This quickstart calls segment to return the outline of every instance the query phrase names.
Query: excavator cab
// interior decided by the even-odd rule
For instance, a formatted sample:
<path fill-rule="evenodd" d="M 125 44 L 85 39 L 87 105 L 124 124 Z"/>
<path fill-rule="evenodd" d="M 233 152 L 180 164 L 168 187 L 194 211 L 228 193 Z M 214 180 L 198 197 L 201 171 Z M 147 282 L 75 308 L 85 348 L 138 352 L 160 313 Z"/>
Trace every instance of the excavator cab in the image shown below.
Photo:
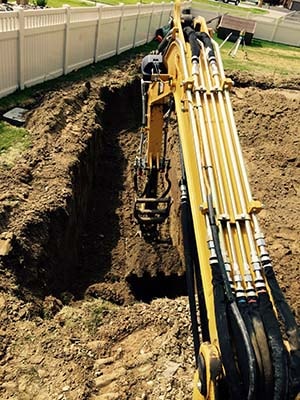
<path fill-rule="evenodd" d="M 142 81 L 143 124 L 139 149 L 135 164 L 134 182 L 137 194 L 134 212 L 144 238 L 150 241 L 159 236 L 159 227 L 168 217 L 171 205 L 169 172 L 170 162 L 168 155 L 168 126 L 171 113 L 176 113 L 181 171 L 179 182 L 181 203 L 180 209 L 189 302 L 196 368 L 194 379 L 193 400 L 288 400 L 295 399 L 300 389 L 300 334 L 295 319 L 278 285 L 266 244 L 257 216 L 262 207 L 260 202 L 253 199 L 237 131 L 229 93 L 232 83 L 225 75 L 218 45 L 211 36 L 204 18 L 182 15 L 180 2 L 176 1 L 171 25 L 156 51 L 144 58 L 142 65 Z"/>

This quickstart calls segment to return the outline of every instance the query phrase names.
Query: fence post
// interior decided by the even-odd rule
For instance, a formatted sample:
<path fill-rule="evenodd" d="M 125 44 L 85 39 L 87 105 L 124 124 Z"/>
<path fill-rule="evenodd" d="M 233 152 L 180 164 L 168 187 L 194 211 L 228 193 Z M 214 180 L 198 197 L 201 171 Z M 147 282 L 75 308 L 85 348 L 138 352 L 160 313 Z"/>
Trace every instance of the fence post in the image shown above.
<path fill-rule="evenodd" d="M 279 17 L 278 19 L 277 17 L 274 27 L 270 40 L 272 42 L 275 36 L 280 22 L 282 17 Z"/>
<path fill-rule="evenodd" d="M 164 8 L 165 2 L 162 2 L 162 10 L 161 11 L 159 24 L 157 28 L 161 28 L 162 24 L 162 19 L 164 11 Z"/>
<path fill-rule="evenodd" d="M 97 54 L 100 43 L 100 34 L 102 15 L 102 11 L 103 5 L 101 4 L 97 4 L 98 10 L 98 21 L 96 29 L 95 47 L 94 50 L 94 62 L 96 63 L 98 60 L 98 56 Z"/>
<path fill-rule="evenodd" d="M 117 55 L 119 54 L 120 46 L 120 38 L 122 30 L 123 24 L 124 8 L 124 3 L 121 3 L 122 8 L 121 9 L 121 14 L 119 23 L 117 39 L 116 53 Z"/>
<path fill-rule="evenodd" d="M 170 4 L 169 2 L 169 7 L 171 3 L 171 7 L 169 13 L 169 19 L 171 17 L 173 12 L 174 7 L 174 3 L 172 0 Z"/>
<path fill-rule="evenodd" d="M 154 4 L 152 1 L 152 8 L 150 17 L 149 22 L 147 36 L 147 44 L 149 41 L 149 39 L 151 27 L 152 21 L 154 10 Z"/>
<path fill-rule="evenodd" d="M 18 15 L 19 21 L 19 30 L 18 51 L 18 73 L 19 87 L 22 91 L 24 88 L 25 74 L 24 55 L 24 41 L 25 26 L 24 11 L 23 9 L 19 9 Z"/>
<path fill-rule="evenodd" d="M 136 44 L 136 37 L 138 24 L 140 13 L 141 5 L 140 1 L 138 4 L 137 2 L 138 12 L 137 10 L 136 21 L 134 33 L 133 44 L 133 48 L 135 48 Z"/>
<path fill-rule="evenodd" d="M 69 58 L 68 60 L 69 49 L 69 45 L 70 25 L 70 6 L 68 5 L 64 5 L 65 11 L 66 16 L 65 17 L 66 22 L 65 23 L 65 34 L 64 53 L 64 58 L 63 71 L 64 75 L 68 74 L 68 64 Z"/>

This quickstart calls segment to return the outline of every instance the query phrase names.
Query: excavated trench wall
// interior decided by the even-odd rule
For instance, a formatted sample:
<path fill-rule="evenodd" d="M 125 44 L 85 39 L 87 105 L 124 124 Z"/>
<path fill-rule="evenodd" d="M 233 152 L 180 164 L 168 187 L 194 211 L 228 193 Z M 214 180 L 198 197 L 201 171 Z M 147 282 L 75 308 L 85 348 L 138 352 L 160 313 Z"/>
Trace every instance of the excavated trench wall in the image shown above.
<path fill-rule="evenodd" d="M 80 255 L 87 217 L 94 197 L 95 183 L 103 165 L 103 161 L 107 157 L 106 136 L 113 135 L 122 130 L 137 127 L 140 123 L 141 118 L 140 95 L 140 84 L 139 79 L 135 79 L 120 87 L 114 88 L 104 86 L 99 91 L 99 97 L 95 106 L 90 109 L 91 117 L 95 119 L 94 128 L 76 156 L 76 160 L 69 169 L 69 185 L 67 193 L 61 203 L 54 206 L 45 207 L 35 213 L 35 217 L 28 220 L 14 237 L 12 244 L 13 249 L 8 256 L 3 258 L 4 264 L 14 270 L 19 281 L 23 287 L 27 287 L 42 296 L 51 293 L 57 294 L 70 290 L 83 275 L 85 271 L 80 271 Z M 111 200 L 103 198 L 104 203 Z M 56 190 L 61 190 L 60 185 Z M 116 167 L 111 165 L 112 170 Z"/>

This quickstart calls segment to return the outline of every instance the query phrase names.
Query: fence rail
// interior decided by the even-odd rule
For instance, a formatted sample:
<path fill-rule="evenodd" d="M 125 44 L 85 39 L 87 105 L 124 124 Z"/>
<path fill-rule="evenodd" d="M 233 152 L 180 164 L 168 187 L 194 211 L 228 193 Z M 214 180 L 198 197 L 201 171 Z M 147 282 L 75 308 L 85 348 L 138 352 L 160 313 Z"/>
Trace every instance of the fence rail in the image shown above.
<path fill-rule="evenodd" d="M 31 10 L 23 10 L 0 13 L 0 98 L 15 91 L 63 75 L 87 65 L 107 58 L 131 48 L 144 44 L 152 40 L 157 28 L 167 23 L 173 9 L 173 3 L 149 4 L 138 4 L 128 5 L 109 6 L 99 5 L 95 7 L 75 8 L 68 7 L 57 9 Z M 294 21 L 255 15 L 256 29 L 254 37 L 291 45 L 300 46 L 300 24 Z M 221 6 L 206 6 L 200 9 L 199 4 L 186 1 L 181 6 L 185 8 L 191 8 L 193 15 L 202 15 L 208 20 L 226 13 Z M 249 13 L 246 18 L 252 19 L 253 15 Z"/>

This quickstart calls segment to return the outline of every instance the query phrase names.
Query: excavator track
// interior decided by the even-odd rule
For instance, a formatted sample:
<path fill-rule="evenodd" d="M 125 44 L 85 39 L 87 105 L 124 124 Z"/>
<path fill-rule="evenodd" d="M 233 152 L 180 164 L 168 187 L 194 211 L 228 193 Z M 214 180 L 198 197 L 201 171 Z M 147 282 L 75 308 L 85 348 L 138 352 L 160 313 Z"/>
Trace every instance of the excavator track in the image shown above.
<path fill-rule="evenodd" d="M 168 216 L 170 210 L 169 185 L 162 196 L 158 195 L 158 175 L 163 174 L 167 179 L 169 166 L 166 162 L 166 122 L 170 114 L 175 110 L 179 134 L 182 177 L 180 183 L 182 229 L 184 241 L 185 260 L 196 368 L 194 380 L 193 400 L 216 399 L 244 399 L 285 400 L 295 398 L 299 391 L 300 371 L 300 341 L 299 330 L 292 313 L 277 283 L 263 233 L 259 225 L 258 214 L 262 207 L 261 203 L 253 198 L 249 184 L 230 99 L 231 80 L 225 76 L 219 47 L 212 38 L 204 18 L 182 13 L 180 2 L 176 2 L 167 33 L 155 52 L 144 58 L 142 65 L 142 92 L 144 116 L 140 151 L 136 165 L 136 176 L 145 173 L 148 178 L 141 197 L 136 198 L 135 215 L 146 237 L 150 232 L 145 228 L 150 225 L 152 234 Z"/>

